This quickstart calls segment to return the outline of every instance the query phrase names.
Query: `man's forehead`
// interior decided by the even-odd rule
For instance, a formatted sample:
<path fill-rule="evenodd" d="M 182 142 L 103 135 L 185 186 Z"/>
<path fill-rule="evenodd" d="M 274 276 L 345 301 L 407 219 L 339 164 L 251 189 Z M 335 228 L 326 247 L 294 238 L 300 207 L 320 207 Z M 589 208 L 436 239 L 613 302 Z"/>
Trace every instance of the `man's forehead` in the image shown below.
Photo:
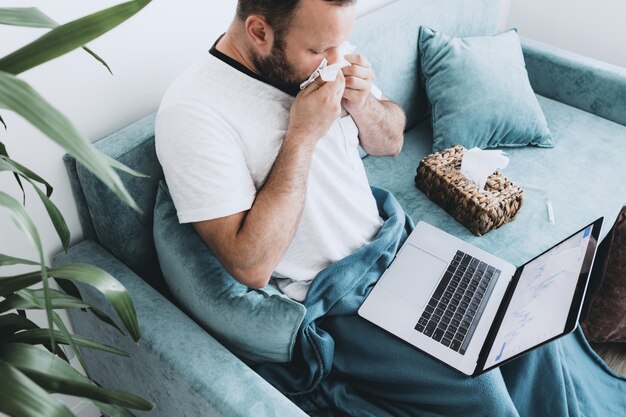
<path fill-rule="evenodd" d="M 350 35 L 356 14 L 355 2 L 343 5 L 338 5 L 335 3 L 322 0 L 301 0 L 301 1 L 294 13 L 289 30 L 290 34 L 311 46 L 326 47 L 332 47 L 337 46 Z"/>

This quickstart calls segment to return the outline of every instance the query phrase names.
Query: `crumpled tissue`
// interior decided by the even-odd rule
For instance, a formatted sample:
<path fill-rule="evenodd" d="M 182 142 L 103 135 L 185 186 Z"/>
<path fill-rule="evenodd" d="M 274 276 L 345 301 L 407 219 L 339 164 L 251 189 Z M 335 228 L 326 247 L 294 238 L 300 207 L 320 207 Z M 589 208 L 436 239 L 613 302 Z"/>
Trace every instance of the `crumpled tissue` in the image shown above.
<path fill-rule="evenodd" d="M 478 186 L 481 191 L 484 191 L 487 178 L 497 170 L 508 167 L 509 159 L 503 151 L 499 150 L 485 150 L 475 147 L 464 152 L 460 172 L 467 178 Z"/>
<path fill-rule="evenodd" d="M 352 53 L 355 50 L 356 46 L 349 43 L 349 41 L 344 41 L 339 47 L 339 60 L 335 63 L 329 65 L 327 60 L 325 57 L 319 66 L 311 75 L 308 80 L 304 82 L 300 85 L 300 89 L 303 89 L 312 83 L 319 77 L 321 77 L 323 81 L 327 82 L 335 80 L 340 70 L 343 68 L 352 65 L 345 59 L 345 55 Z"/>

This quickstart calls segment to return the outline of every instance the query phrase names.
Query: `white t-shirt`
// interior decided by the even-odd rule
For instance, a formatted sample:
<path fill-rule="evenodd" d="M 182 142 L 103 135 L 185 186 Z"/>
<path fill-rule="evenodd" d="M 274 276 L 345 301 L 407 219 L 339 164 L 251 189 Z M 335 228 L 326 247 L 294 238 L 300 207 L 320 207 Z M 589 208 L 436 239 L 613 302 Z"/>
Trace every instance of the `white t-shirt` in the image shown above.
<path fill-rule="evenodd" d="M 156 121 L 155 131 L 156 151 L 181 223 L 195 222 L 227 216 L 250 209 L 257 192 L 264 183 L 277 156 L 287 129 L 290 109 L 295 98 L 277 88 L 250 76 L 212 55 L 208 56 L 182 73 L 169 88 L 161 102 Z M 358 129 L 352 118 L 348 116 L 337 119 L 317 144 L 313 154 L 302 217 L 292 242 L 273 274 L 281 290 L 291 298 L 302 302 L 312 280 L 321 270 L 372 241 L 382 224 L 358 150 Z"/>

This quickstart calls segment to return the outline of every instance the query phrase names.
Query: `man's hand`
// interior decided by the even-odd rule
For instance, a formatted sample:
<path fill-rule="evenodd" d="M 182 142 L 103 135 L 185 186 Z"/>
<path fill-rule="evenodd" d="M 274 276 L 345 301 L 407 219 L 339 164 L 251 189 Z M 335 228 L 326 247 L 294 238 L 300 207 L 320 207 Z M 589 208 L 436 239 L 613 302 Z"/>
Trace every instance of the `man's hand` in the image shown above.
<path fill-rule="evenodd" d="M 364 110 L 370 99 L 372 86 L 375 78 L 371 65 L 367 59 L 362 54 L 346 54 L 345 59 L 353 65 L 343 68 L 342 72 L 345 77 L 345 81 L 346 87 L 343 96 L 342 104 L 346 111 L 353 116 Z"/>
<path fill-rule="evenodd" d="M 291 108 L 287 134 L 285 140 L 292 137 L 306 138 L 305 140 L 314 145 L 329 129 L 331 125 L 341 114 L 341 102 L 345 87 L 345 77 L 340 73 L 335 81 L 325 83 L 319 78 L 313 83 L 298 94 L 294 103 Z"/>
<path fill-rule="evenodd" d="M 401 151 L 403 140 L 403 132 L 406 119 L 403 111 L 398 105 L 383 97 L 379 100 L 374 97 L 371 92 L 375 77 L 369 62 L 365 57 L 359 54 L 346 54 L 345 59 L 353 65 L 342 69 L 346 83 L 342 105 L 354 120 L 358 128 L 360 144 L 368 154 L 376 156 L 395 156 Z"/>

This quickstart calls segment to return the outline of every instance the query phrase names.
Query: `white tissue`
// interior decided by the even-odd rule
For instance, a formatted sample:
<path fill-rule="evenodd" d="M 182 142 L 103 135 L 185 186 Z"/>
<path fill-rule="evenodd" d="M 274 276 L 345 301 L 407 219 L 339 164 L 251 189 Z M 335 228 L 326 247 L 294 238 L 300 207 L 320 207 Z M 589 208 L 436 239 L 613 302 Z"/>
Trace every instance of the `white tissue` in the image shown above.
<path fill-rule="evenodd" d="M 307 80 L 300 85 L 300 89 L 303 89 L 312 83 L 319 77 L 326 82 L 333 81 L 337 78 L 338 72 L 343 68 L 352 65 L 345 59 L 345 55 L 351 53 L 355 50 L 356 46 L 349 43 L 349 41 L 345 41 L 338 47 L 339 51 L 338 55 L 340 56 L 339 61 L 328 66 L 328 62 L 325 57 L 318 67 Z"/>
<path fill-rule="evenodd" d="M 355 50 L 356 46 L 351 44 L 347 41 L 344 41 L 339 47 L 338 54 L 340 58 L 337 62 L 326 66 L 320 69 L 320 76 L 323 81 L 327 82 L 335 80 L 340 70 L 343 68 L 352 65 L 345 59 L 345 55 L 352 53 Z"/>
<path fill-rule="evenodd" d="M 509 159 L 503 151 L 499 150 L 483 150 L 476 147 L 466 151 L 463 156 L 460 172 L 466 177 L 477 185 L 481 191 L 483 191 L 488 177 L 497 170 L 505 168 L 509 164 Z"/>

